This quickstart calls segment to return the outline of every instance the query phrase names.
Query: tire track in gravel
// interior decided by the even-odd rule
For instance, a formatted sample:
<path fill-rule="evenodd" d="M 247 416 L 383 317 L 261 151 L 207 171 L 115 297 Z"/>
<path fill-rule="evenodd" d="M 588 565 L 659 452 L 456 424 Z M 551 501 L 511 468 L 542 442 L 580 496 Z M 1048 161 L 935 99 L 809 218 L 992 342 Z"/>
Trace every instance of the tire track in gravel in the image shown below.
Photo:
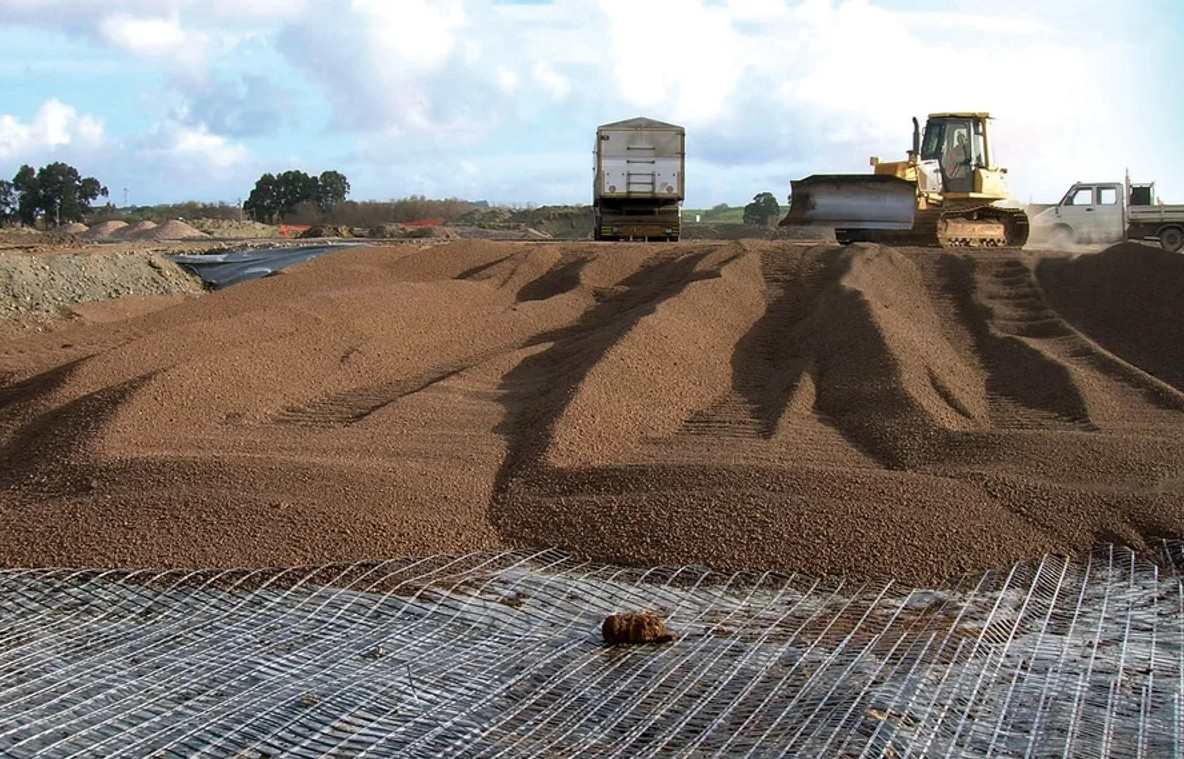
<path fill-rule="evenodd" d="M 1063 328 L 1039 309 L 1039 292 L 1033 292 L 1027 270 L 1016 259 L 995 259 L 988 254 L 969 256 L 943 254 L 934 266 L 921 267 L 938 302 L 947 303 L 947 314 L 952 307 L 954 318 L 945 320 L 953 343 L 961 346 L 961 352 L 984 376 L 990 426 L 997 429 L 1028 430 L 1091 430 L 1086 404 L 1067 367 L 1036 348 L 1026 337 L 1051 330 L 1059 331 Z"/>

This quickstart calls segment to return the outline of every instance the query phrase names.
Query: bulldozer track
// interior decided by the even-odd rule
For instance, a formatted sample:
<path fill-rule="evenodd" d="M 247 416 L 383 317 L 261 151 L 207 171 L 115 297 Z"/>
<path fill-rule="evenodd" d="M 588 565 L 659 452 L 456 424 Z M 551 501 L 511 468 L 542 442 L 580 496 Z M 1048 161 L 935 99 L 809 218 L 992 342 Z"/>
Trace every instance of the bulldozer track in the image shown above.
<path fill-rule="evenodd" d="M 452 363 L 430 369 L 418 375 L 365 385 L 337 392 L 329 393 L 304 404 L 286 407 L 272 417 L 273 423 L 312 428 L 346 427 L 360 422 L 375 413 L 405 398 L 437 385 L 500 355 L 519 349 L 521 344 L 490 351 Z"/>
<path fill-rule="evenodd" d="M 900 246 L 958 249 L 971 248 L 1020 248 L 1028 241 L 1029 221 L 1023 210 L 1004 208 L 987 203 L 976 202 L 971 204 L 955 204 L 940 209 L 917 211 L 912 229 L 903 231 L 856 229 L 835 229 L 836 240 L 841 244 L 864 242 Z M 993 238 L 957 235 L 957 221 L 971 219 L 980 222 L 999 221 L 1003 235 Z"/>
<path fill-rule="evenodd" d="M 1050 308 L 1027 263 L 1016 256 L 960 257 L 950 255 L 922 269 L 934 297 L 955 318 L 947 323 L 946 331 L 963 356 L 976 362 L 984 373 L 992 425 L 999 429 L 1158 432 L 1177 432 L 1184 423 L 1184 395 L 1094 344 Z M 1042 377 L 1037 387 L 1027 378 Z"/>

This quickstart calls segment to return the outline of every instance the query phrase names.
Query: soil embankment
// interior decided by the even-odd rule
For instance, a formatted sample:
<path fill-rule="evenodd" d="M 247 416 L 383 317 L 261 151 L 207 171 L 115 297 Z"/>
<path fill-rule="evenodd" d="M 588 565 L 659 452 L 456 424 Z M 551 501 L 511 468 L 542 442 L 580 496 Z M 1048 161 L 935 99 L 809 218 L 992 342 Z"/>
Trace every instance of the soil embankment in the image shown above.
<path fill-rule="evenodd" d="M 593 559 L 640 564 L 706 564 L 721 568 L 892 576 L 916 584 L 1112 539 L 1143 549 L 1148 536 L 1184 536 L 1184 344 L 1173 308 L 1184 293 L 1184 260 L 1134 245 L 1076 258 L 1015 251 L 973 253 L 753 240 L 669 245 L 465 241 L 441 245 L 362 248 L 342 251 L 227 290 L 0 342 L 0 563 L 5 565 L 202 566 L 293 564 L 531 545 L 556 546 Z"/>

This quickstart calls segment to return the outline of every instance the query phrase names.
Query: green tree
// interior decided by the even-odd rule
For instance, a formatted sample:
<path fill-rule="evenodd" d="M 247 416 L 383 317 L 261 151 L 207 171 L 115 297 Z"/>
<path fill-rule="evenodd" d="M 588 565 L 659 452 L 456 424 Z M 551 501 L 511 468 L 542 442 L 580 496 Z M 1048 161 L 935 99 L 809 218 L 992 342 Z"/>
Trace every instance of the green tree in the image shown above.
<path fill-rule="evenodd" d="M 288 170 L 277 175 L 265 174 L 259 179 L 244 204 L 244 208 L 256 219 L 271 222 L 290 216 L 301 204 L 308 203 L 326 213 L 335 205 L 344 201 L 349 192 L 349 183 L 344 175 L 335 171 L 324 171 L 319 178 L 297 170 Z"/>
<path fill-rule="evenodd" d="M 62 162 L 53 162 L 36 171 L 30 166 L 24 165 L 19 169 L 11 184 L 14 191 L 18 194 L 17 207 L 17 216 L 25 224 L 34 225 L 40 215 L 45 217 L 47 223 L 59 224 L 82 220 L 91 209 L 90 204 L 100 196 L 108 197 L 108 190 L 94 177 L 83 178 L 76 168 Z"/>
<path fill-rule="evenodd" d="M 327 213 L 332 210 L 334 206 L 345 201 L 350 191 L 349 183 L 346 177 L 338 171 L 329 170 L 322 172 L 318 179 L 317 204 L 320 210 Z"/>
<path fill-rule="evenodd" d="M 288 170 L 276 176 L 278 199 L 281 217 L 292 212 L 296 206 L 303 202 L 316 202 L 318 190 L 318 179 L 298 170 Z"/>
<path fill-rule="evenodd" d="M 38 211 L 38 187 L 36 170 L 27 164 L 20 167 L 13 180 L 13 187 L 18 196 L 17 217 L 23 223 L 30 226 L 34 225 L 37 219 Z"/>
<path fill-rule="evenodd" d="M 11 223 L 15 220 L 18 206 L 18 197 L 13 183 L 6 180 L 0 180 L 0 225 L 6 225 Z"/>
<path fill-rule="evenodd" d="M 764 192 L 756 195 L 751 203 L 745 205 L 743 220 L 744 224 L 755 226 L 767 226 L 776 221 L 780 215 L 780 207 L 774 195 L 768 192 Z"/>
<path fill-rule="evenodd" d="M 256 183 L 244 204 L 244 210 L 251 214 L 253 218 L 259 221 L 272 222 L 280 212 L 277 178 L 271 173 L 264 173 Z"/>

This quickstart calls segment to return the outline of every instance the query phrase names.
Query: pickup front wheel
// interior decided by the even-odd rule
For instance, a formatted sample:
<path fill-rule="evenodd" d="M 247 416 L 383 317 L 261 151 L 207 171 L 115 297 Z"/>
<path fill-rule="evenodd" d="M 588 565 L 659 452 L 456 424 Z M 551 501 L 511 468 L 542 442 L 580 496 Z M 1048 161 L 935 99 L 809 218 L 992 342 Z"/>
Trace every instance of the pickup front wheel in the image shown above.
<path fill-rule="evenodd" d="M 1184 230 L 1178 227 L 1168 227 L 1161 230 L 1159 234 L 1159 242 L 1161 246 L 1165 251 L 1174 252 L 1179 252 L 1184 246 Z"/>

